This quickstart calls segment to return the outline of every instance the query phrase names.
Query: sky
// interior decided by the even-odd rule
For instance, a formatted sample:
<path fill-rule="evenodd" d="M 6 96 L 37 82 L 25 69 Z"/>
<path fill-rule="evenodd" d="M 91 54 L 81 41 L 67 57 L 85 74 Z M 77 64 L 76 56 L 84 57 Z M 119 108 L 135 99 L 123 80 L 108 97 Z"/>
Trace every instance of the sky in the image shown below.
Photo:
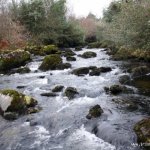
<path fill-rule="evenodd" d="M 90 12 L 94 14 L 99 18 L 100 17 L 102 17 L 103 11 L 103 9 L 107 8 L 109 5 L 113 0 L 68 0 L 67 3 L 69 4 L 67 4 L 69 8 L 69 12 L 70 14 L 74 14 L 78 17 L 86 17 Z"/>

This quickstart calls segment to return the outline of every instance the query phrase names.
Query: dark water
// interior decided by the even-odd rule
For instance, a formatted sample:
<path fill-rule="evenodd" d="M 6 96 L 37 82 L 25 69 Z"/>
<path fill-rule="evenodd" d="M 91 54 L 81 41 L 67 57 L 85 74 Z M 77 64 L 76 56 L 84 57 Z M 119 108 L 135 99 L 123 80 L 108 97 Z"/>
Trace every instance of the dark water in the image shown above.
<path fill-rule="evenodd" d="M 83 59 L 76 56 L 77 60 L 76 62 L 71 62 L 73 68 L 61 71 L 35 72 L 42 61 L 40 57 L 34 58 L 34 61 L 29 64 L 28 65 L 33 72 L 23 75 L 19 74 L 9 75 L 10 76 L 5 75 L 0 77 L 0 89 L 10 88 L 15 90 L 17 86 L 25 86 L 25 89 L 18 90 L 37 99 L 41 107 L 43 108 L 41 112 L 32 115 L 20 117 L 18 120 L 11 122 L 7 121 L 0 117 L 0 150 L 141 150 L 142 148 L 138 147 L 136 141 L 136 136 L 133 130 L 134 124 L 146 116 L 148 116 L 148 111 L 144 108 L 150 97 L 145 96 L 138 92 L 138 89 L 133 86 L 129 86 L 136 92 L 132 94 L 116 96 L 106 95 L 103 88 L 118 83 L 119 76 L 126 74 L 121 68 L 123 62 L 112 62 L 102 49 L 93 49 L 91 50 L 97 53 L 97 58 Z M 76 88 L 80 93 L 78 97 L 71 101 L 66 98 L 62 92 L 56 97 L 51 98 L 41 97 L 40 94 L 44 92 L 49 92 L 56 85 L 63 85 L 66 87 L 71 86 Z M 91 76 L 87 75 L 83 77 L 78 77 L 70 73 L 72 69 L 73 69 L 87 66 L 93 66 L 102 67 L 109 66 L 113 69 L 111 72 L 102 74 L 99 76 Z M 138 109 L 130 111 L 123 106 L 112 101 L 112 99 L 119 97 L 132 100 L 133 98 L 135 104 L 136 100 L 145 99 L 145 105 L 138 103 Z M 88 114 L 89 108 L 98 103 L 103 108 L 104 112 L 100 118 L 89 120 L 84 117 Z M 30 126 L 30 123 L 26 121 L 27 119 L 37 124 L 34 126 Z M 88 50 L 85 49 L 80 52 L 75 53 L 80 54 Z M 43 79 L 39 78 L 41 75 L 46 77 Z M 141 86 L 142 83 L 138 81 L 138 86 Z"/>

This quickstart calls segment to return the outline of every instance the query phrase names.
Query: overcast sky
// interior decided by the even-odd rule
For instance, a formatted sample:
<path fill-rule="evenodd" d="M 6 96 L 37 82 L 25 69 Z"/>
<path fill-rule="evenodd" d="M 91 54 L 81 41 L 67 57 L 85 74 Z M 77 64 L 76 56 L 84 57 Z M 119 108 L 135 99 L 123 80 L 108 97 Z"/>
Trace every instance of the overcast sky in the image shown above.
<path fill-rule="evenodd" d="M 74 14 L 78 17 L 83 16 L 87 16 L 89 13 L 90 12 L 94 14 L 98 17 L 101 17 L 103 13 L 103 9 L 108 7 L 110 3 L 111 2 L 114 0 L 68 0 L 68 5 L 70 13 Z"/>

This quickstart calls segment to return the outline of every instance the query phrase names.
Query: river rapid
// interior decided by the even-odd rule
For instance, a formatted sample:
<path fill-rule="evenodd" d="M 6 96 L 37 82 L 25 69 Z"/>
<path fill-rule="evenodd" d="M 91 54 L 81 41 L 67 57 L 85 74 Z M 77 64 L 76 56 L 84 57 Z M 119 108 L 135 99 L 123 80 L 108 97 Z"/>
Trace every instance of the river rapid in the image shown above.
<path fill-rule="evenodd" d="M 134 94 L 124 94 L 117 96 L 107 95 L 104 90 L 104 86 L 110 86 L 119 83 L 119 77 L 122 75 L 128 74 L 123 68 L 123 64 L 128 64 L 128 62 L 114 61 L 110 59 L 110 58 L 103 49 L 88 49 L 84 48 L 83 51 L 75 52 L 77 55 L 87 51 L 93 51 L 97 53 L 97 57 L 86 59 L 76 56 L 77 61 L 71 62 L 72 68 L 70 69 L 49 71 L 45 72 L 37 71 L 40 64 L 41 64 L 43 57 L 33 57 L 33 61 L 26 65 L 31 69 L 31 73 L 23 74 L 1 75 L 0 78 L 0 89 L 16 89 L 19 91 L 31 96 L 38 100 L 39 105 L 43 108 L 39 113 L 26 116 L 23 116 L 13 122 L 7 121 L 0 117 L 0 150 L 139 150 L 143 149 L 139 147 L 136 142 L 136 136 L 133 130 L 134 124 L 145 117 L 147 117 L 150 112 L 144 110 L 141 105 L 136 111 L 130 111 L 111 100 L 120 97 L 135 97 L 139 100 L 141 98 L 149 101 L 149 96 L 145 96 L 139 93 L 137 88 L 133 86 L 128 86 L 134 90 Z M 56 85 L 62 85 L 66 87 L 74 87 L 78 90 L 79 94 L 76 98 L 70 101 L 64 95 L 64 91 L 60 92 L 56 97 L 43 97 L 39 94 L 46 92 L 50 92 Z M 87 75 L 83 76 L 76 76 L 70 73 L 74 69 L 82 67 L 90 67 L 88 66 L 107 67 L 111 67 L 112 71 L 107 73 L 103 73 L 99 76 L 91 76 Z M 101 117 L 89 120 L 86 117 L 90 107 L 97 104 L 100 105 L 104 111 Z M 16 86 L 26 86 L 23 88 L 18 90 Z M 66 62 L 65 57 L 62 61 Z"/>

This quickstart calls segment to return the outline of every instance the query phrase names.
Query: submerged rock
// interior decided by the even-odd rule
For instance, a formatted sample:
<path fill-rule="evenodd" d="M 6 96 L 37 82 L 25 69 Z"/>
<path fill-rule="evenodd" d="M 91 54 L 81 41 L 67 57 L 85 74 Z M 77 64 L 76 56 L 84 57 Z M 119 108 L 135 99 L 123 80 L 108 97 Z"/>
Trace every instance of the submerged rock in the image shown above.
<path fill-rule="evenodd" d="M 119 82 L 122 84 L 126 84 L 130 83 L 130 79 L 131 80 L 129 75 L 124 75 L 119 78 Z"/>
<path fill-rule="evenodd" d="M 102 107 L 101 109 L 100 105 L 96 105 L 92 107 L 91 107 L 89 111 L 89 114 L 85 117 L 88 119 L 90 119 L 100 117 L 103 112 Z"/>
<path fill-rule="evenodd" d="M 131 72 L 132 73 L 132 77 L 136 77 L 148 74 L 150 72 L 150 68 L 146 66 L 142 66 L 134 68 L 133 68 Z"/>
<path fill-rule="evenodd" d="M 65 96 L 67 96 L 70 101 L 72 99 L 75 98 L 75 95 L 79 94 L 76 88 L 72 87 L 69 87 L 65 89 Z"/>
<path fill-rule="evenodd" d="M 58 65 L 62 64 L 62 59 L 59 55 L 55 54 L 51 54 L 53 55 L 49 55 L 45 57 L 42 63 L 39 68 L 40 70 L 45 71 L 49 70 L 53 70 L 57 69 Z"/>
<path fill-rule="evenodd" d="M 9 71 L 11 69 L 19 67 L 26 64 L 26 62 L 30 60 L 31 59 L 30 57 L 30 53 L 22 50 L 18 50 L 11 52 L 7 54 L 4 54 L 0 56 L 0 71 Z"/>
<path fill-rule="evenodd" d="M 148 119 L 144 119 L 140 121 L 136 124 L 135 123 L 134 130 L 137 135 L 137 139 L 138 143 L 141 143 L 145 145 L 142 145 L 146 147 L 145 148 L 149 149 L 150 141 L 150 118 L 146 118 Z"/>
<path fill-rule="evenodd" d="M 41 96 L 50 97 L 56 97 L 58 95 L 55 93 L 41 93 Z"/>
<path fill-rule="evenodd" d="M 80 76 L 85 75 L 89 73 L 89 68 L 87 67 L 82 67 L 77 69 L 76 69 L 72 71 L 72 74 L 74 74 L 78 76 Z"/>
<path fill-rule="evenodd" d="M 94 52 L 90 51 L 86 52 L 85 52 L 80 56 L 83 58 L 87 59 L 88 58 L 92 58 L 97 56 L 98 55 Z"/>
<path fill-rule="evenodd" d="M 70 57 L 66 57 L 66 60 L 69 61 L 76 61 L 76 58 L 74 57 L 68 56 Z"/>
<path fill-rule="evenodd" d="M 64 86 L 60 85 L 57 86 L 52 89 L 52 92 L 61 92 L 63 90 Z"/>
<path fill-rule="evenodd" d="M 14 90 L 9 90 L 10 89 L 6 90 L 1 90 L 0 93 L 0 111 L 2 116 L 6 118 L 15 118 L 15 116 L 19 115 L 28 114 L 28 110 L 32 107 L 34 108 L 37 104 L 37 101 L 31 97 L 29 96 L 27 96 Z"/>

